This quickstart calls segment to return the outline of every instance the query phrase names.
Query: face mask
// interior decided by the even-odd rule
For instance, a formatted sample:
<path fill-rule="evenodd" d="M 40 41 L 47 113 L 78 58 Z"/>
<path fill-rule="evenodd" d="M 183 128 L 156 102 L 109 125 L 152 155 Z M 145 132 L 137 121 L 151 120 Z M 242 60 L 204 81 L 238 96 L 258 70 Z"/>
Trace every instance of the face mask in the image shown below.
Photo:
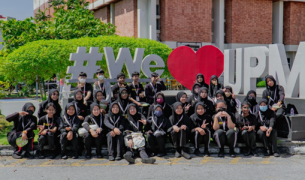
<path fill-rule="evenodd" d="M 159 117 L 164 113 L 161 111 L 155 111 L 154 114 L 155 115 L 158 117 Z"/>
<path fill-rule="evenodd" d="M 159 99 L 159 98 L 156 100 L 158 104 L 162 104 L 163 103 L 163 99 Z"/>
<path fill-rule="evenodd" d="M 28 112 L 28 115 L 31 116 L 32 116 L 34 112 L 32 110 L 28 110 L 25 112 Z"/>
<path fill-rule="evenodd" d="M 228 110 L 225 108 L 219 108 L 217 112 L 221 112 L 226 111 Z"/>
<path fill-rule="evenodd" d="M 104 75 L 102 75 L 98 76 L 99 81 L 100 80 L 103 80 L 104 79 Z"/>
<path fill-rule="evenodd" d="M 86 79 L 82 79 L 82 78 L 78 81 L 81 83 L 85 83 L 86 81 Z"/>
<path fill-rule="evenodd" d="M 260 110 L 263 112 L 267 111 L 268 107 L 269 106 L 259 106 Z"/>
<path fill-rule="evenodd" d="M 225 96 L 228 97 L 230 97 L 231 94 L 229 92 L 225 92 Z"/>
<path fill-rule="evenodd" d="M 251 103 L 256 101 L 256 98 L 252 97 L 254 96 L 249 96 L 248 99 L 249 102 Z"/>

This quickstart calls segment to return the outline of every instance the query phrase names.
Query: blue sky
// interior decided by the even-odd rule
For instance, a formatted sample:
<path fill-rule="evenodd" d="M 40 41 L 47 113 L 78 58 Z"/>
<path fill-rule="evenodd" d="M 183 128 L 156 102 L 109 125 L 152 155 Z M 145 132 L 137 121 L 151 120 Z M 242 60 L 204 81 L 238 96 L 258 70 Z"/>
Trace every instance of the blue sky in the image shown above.
<path fill-rule="evenodd" d="M 14 17 L 18 20 L 24 20 L 25 18 L 33 16 L 33 0 L 0 0 L 0 15 L 5 16 L 3 17 L 9 16 Z"/>

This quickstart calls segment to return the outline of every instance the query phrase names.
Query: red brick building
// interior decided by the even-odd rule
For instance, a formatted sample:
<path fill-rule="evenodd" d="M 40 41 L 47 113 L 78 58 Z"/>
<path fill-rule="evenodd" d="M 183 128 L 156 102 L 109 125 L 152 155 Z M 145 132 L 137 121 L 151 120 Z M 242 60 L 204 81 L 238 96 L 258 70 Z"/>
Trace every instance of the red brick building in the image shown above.
<path fill-rule="evenodd" d="M 86 0 L 90 2 L 89 9 L 94 11 L 95 17 L 106 23 L 112 23 L 116 25 L 118 35 L 140 38 L 146 38 L 160 41 L 172 48 L 187 44 L 199 47 L 208 44 L 214 44 L 222 50 L 261 45 L 266 45 L 274 43 L 283 43 L 286 49 L 288 58 L 293 59 L 298 46 L 299 42 L 305 40 L 305 0 Z M 45 10 L 48 6 L 47 0 L 34 0 L 34 14 L 38 9 Z M 45 13 L 52 15 L 53 10 L 49 9 Z"/>

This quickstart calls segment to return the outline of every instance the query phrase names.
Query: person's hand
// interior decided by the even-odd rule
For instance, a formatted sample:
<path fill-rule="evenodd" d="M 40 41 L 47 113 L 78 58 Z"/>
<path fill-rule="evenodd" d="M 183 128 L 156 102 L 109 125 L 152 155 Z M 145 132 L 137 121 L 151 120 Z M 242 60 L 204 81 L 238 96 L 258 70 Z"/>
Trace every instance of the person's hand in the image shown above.
<path fill-rule="evenodd" d="M 57 129 L 55 126 L 54 128 L 49 130 L 51 133 L 56 133 Z"/>
<path fill-rule="evenodd" d="M 128 141 L 128 145 L 131 149 L 133 146 L 133 140 L 131 139 L 129 140 Z"/>
<path fill-rule="evenodd" d="M 144 98 L 144 92 L 143 92 L 139 94 L 140 99 L 141 98 Z"/>
<path fill-rule="evenodd" d="M 28 115 L 28 112 L 23 111 L 19 112 L 20 117 L 21 116 L 25 116 Z"/>
<path fill-rule="evenodd" d="M 140 108 L 142 105 L 142 104 L 138 102 L 136 103 Z"/>
<path fill-rule="evenodd" d="M 185 108 L 185 111 L 188 111 L 191 106 L 189 103 Z"/>
<path fill-rule="evenodd" d="M 111 130 L 110 135 L 113 137 L 117 136 L 116 135 L 113 130 L 112 132 Z"/>
<path fill-rule="evenodd" d="M 221 117 L 227 117 L 229 120 L 230 116 L 227 112 L 223 111 L 221 113 Z"/>
<path fill-rule="evenodd" d="M 201 126 L 202 130 L 203 128 L 204 130 L 209 123 L 205 123 L 206 121 L 205 119 L 203 123 Z"/>
<path fill-rule="evenodd" d="M 186 128 L 186 125 L 182 125 L 181 128 L 181 129 L 186 130 L 187 126 Z"/>
<path fill-rule="evenodd" d="M 87 106 L 87 101 L 85 99 L 83 103 Z"/>
<path fill-rule="evenodd" d="M 48 131 L 47 129 L 43 130 L 41 133 L 42 135 L 46 135 Z"/>
<path fill-rule="evenodd" d="M 241 129 L 246 130 L 250 129 L 249 128 L 248 126 L 245 126 Z"/>
<path fill-rule="evenodd" d="M 204 130 L 200 128 L 199 127 L 200 130 L 199 131 L 200 135 L 205 135 L 206 134 Z"/>
<path fill-rule="evenodd" d="M 260 129 L 264 132 L 268 130 L 265 126 L 260 126 Z"/>
<path fill-rule="evenodd" d="M 97 87 L 98 86 L 98 82 L 94 79 L 94 83 Z"/>
<path fill-rule="evenodd" d="M 73 136 L 73 132 L 71 131 L 69 131 L 67 135 L 67 138 L 69 141 L 72 140 Z"/>
<path fill-rule="evenodd" d="M 281 107 L 282 107 L 282 103 L 280 101 L 276 104 Z"/>
<path fill-rule="evenodd" d="M 98 137 L 98 134 L 92 129 L 90 129 L 90 132 L 93 138 L 94 136 L 94 138 Z"/>
<path fill-rule="evenodd" d="M 151 133 L 152 135 L 152 131 L 150 130 L 146 132 L 146 134 L 150 134 Z"/>
<path fill-rule="evenodd" d="M 250 126 L 249 125 L 248 132 L 250 132 L 254 129 L 252 128 L 254 127 Z"/>
<path fill-rule="evenodd" d="M 66 131 L 70 131 L 71 129 L 71 127 L 66 127 L 66 129 L 65 127 Z"/>
<path fill-rule="evenodd" d="M 180 130 L 178 126 L 173 126 L 173 128 L 175 132 L 179 132 Z"/>
<path fill-rule="evenodd" d="M 236 95 L 233 93 L 231 94 L 233 99 L 236 99 Z"/>
<path fill-rule="evenodd" d="M 142 119 L 138 121 L 140 122 L 144 125 L 148 124 L 147 123 L 147 120 L 145 120 Z"/>
<path fill-rule="evenodd" d="M 118 128 L 114 128 L 114 130 L 113 130 L 116 135 L 120 135 L 121 133 L 121 132 Z"/>
<path fill-rule="evenodd" d="M 103 115 L 107 114 L 106 113 L 106 110 L 101 108 L 100 110 Z"/>
<path fill-rule="evenodd" d="M 266 136 L 269 137 L 271 133 L 272 129 L 271 126 L 266 132 Z"/>
<path fill-rule="evenodd" d="M 218 112 L 215 116 L 216 120 L 217 119 L 220 117 L 222 117 L 222 112 Z"/>
<path fill-rule="evenodd" d="M 98 128 L 96 131 L 97 134 L 100 134 L 102 132 L 102 128 Z"/>
<path fill-rule="evenodd" d="M 271 109 L 272 111 L 276 111 L 278 109 L 273 107 Z"/>
<path fill-rule="evenodd" d="M 43 125 L 39 125 L 37 126 L 40 131 L 44 130 L 44 126 Z"/>
<path fill-rule="evenodd" d="M 79 115 L 78 118 L 83 121 L 84 119 L 84 117 Z"/>
<path fill-rule="evenodd" d="M 24 142 L 27 138 L 28 140 L 27 134 L 23 132 L 22 131 L 22 136 L 21 138 Z"/>

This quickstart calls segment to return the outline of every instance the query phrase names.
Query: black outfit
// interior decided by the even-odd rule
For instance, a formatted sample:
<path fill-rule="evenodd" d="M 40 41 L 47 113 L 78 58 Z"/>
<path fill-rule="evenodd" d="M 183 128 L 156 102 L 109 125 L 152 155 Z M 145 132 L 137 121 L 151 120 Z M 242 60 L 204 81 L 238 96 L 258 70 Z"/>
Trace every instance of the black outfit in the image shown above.
<path fill-rule="evenodd" d="M 161 91 L 166 90 L 166 87 L 163 81 L 160 81 L 160 83 L 156 83 L 154 86 L 153 83 L 150 83 L 145 86 L 145 92 L 146 100 L 147 100 L 146 102 L 150 104 L 153 104 L 155 98 L 157 93 Z"/>
<path fill-rule="evenodd" d="M 89 108 L 90 106 L 90 105 L 93 101 L 93 88 L 91 84 L 86 82 L 84 86 L 85 87 L 81 87 L 81 90 L 84 95 L 83 97 L 86 97 L 89 91 L 90 93 L 91 91 L 91 95 L 87 101 L 87 104 Z"/>
<path fill-rule="evenodd" d="M 63 158 L 66 159 L 67 151 L 66 153 L 66 148 L 69 140 L 67 139 L 67 135 L 69 131 L 66 130 L 66 127 L 71 127 L 71 131 L 73 132 L 73 137 L 71 141 L 73 148 L 74 154 L 73 158 L 78 158 L 78 131 L 80 123 L 80 121 L 75 112 L 72 116 L 71 116 L 67 114 L 67 109 L 71 106 L 73 106 L 75 108 L 73 103 L 68 103 L 65 108 L 64 115 L 61 119 L 60 126 L 59 124 L 59 129 L 61 133 L 60 137 L 61 147 L 61 153 Z"/>
<path fill-rule="evenodd" d="M 216 97 L 216 93 L 217 91 L 223 89 L 223 87 L 224 89 L 223 84 L 219 83 L 218 77 L 216 75 L 212 75 L 214 76 L 211 76 L 210 81 L 209 92 L 208 96 L 212 98 L 215 98 Z M 217 85 L 215 85 L 212 83 L 212 79 L 217 79 Z"/>
<path fill-rule="evenodd" d="M 224 98 L 225 103 L 226 101 L 227 107 L 227 112 L 232 113 L 234 115 L 235 115 L 236 109 L 236 101 L 233 99 L 231 99 L 231 100 L 226 97 L 224 91 L 222 90 L 218 90 L 216 93 L 216 97 L 217 95 L 217 94 L 221 94 Z"/>
<path fill-rule="evenodd" d="M 257 126 L 257 123 L 256 116 L 250 113 L 249 114 L 249 115 L 245 117 L 244 118 L 243 114 L 239 115 L 237 118 L 236 126 L 239 127 L 240 133 L 241 138 L 246 145 L 246 147 L 248 151 L 252 151 L 254 153 L 256 149 L 256 133 L 255 129 L 249 132 L 248 133 L 248 129 L 243 129 L 244 126 Z"/>
<path fill-rule="evenodd" d="M 123 132 L 125 131 L 126 127 L 126 120 L 121 111 L 118 112 L 120 113 L 114 114 L 112 112 L 112 106 L 115 104 L 119 105 L 118 104 L 117 102 L 113 102 L 110 106 L 110 111 L 105 115 L 105 119 L 104 123 L 106 127 L 108 149 L 108 153 L 109 157 L 117 157 L 121 158 L 123 154 L 124 141 L 123 138 Z M 114 128 L 118 128 L 121 132 L 121 134 L 114 137 L 111 136 L 111 132 Z"/>
<path fill-rule="evenodd" d="M 278 109 L 277 109 L 276 113 L 276 117 L 278 117 L 285 114 L 285 106 L 284 102 L 285 96 L 285 91 L 283 86 L 279 85 L 277 85 L 277 83 L 273 76 L 269 75 L 270 76 L 266 76 L 266 91 L 265 89 L 262 95 L 262 99 L 267 99 L 268 101 L 269 108 L 272 108 L 272 105 L 278 103 L 280 100 L 282 103 L 282 107 Z M 267 84 L 267 78 L 270 78 L 274 83 L 275 84 L 271 87 L 270 88 Z"/>
<path fill-rule="evenodd" d="M 232 98 L 232 95 L 228 96 L 230 97 L 226 97 L 227 99 L 227 103 L 229 104 L 230 108 L 230 112 L 235 115 L 237 111 L 236 109 L 237 105 L 237 104 L 236 100 Z M 232 87 L 228 86 L 223 87 L 226 89 L 229 89 L 232 94 L 233 92 L 233 91 Z"/>
<path fill-rule="evenodd" d="M 156 153 L 156 142 L 158 145 L 158 153 L 162 155 L 165 155 L 166 151 L 165 149 L 165 145 L 167 137 L 166 133 L 168 128 L 170 127 L 170 123 L 168 118 L 163 114 L 160 116 L 158 116 L 154 115 L 154 112 L 157 107 L 160 107 L 162 110 L 162 106 L 158 104 L 156 104 L 153 109 L 153 111 L 147 121 L 147 125 L 145 125 L 145 130 L 147 138 L 148 146 L 152 153 Z M 148 131 L 152 131 L 152 133 L 148 133 Z"/>
<path fill-rule="evenodd" d="M 10 115 L 6 116 L 6 120 L 9 122 L 13 122 L 13 126 L 10 132 L 7 133 L 7 140 L 10 145 L 14 147 L 14 154 L 21 156 L 22 151 L 24 150 L 28 153 L 29 151 L 33 150 L 33 143 L 35 134 L 34 134 L 33 130 L 37 129 L 37 117 L 34 116 L 30 114 L 25 116 L 20 116 L 18 112 L 17 112 Z M 16 139 L 22 136 L 22 131 L 27 130 L 28 144 L 24 146 L 21 148 L 18 147 L 16 143 Z M 35 108 L 35 106 L 31 103 L 27 103 L 23 106 L 22 111 L 25 111 L 29 113 L 28 109 L 32 106 Z"/>
<path fill-rule="evenodd" d="M 172 109 L 170 105 L 165 102 L 165 97 L 163 93 L 162 92 L 158 92 L 155 96 L 154 99 L 154 103 L 151 105 L 150 106 L 148 110 L 147 118 L 153 115 L 154 110 L 154 106 L 157 105 L 158 105 L 157 100 L 158 95 L 162 95 L 163 99 L 163 103 L 160 104 L 161 108 L 162 106 L 163 113 L 166 118 L 169 118 L 172 114 Z"/>
<path fill-rule="evenodd" d="M 118 105 L 120 109 L 120 111 L 125 118 L 127 117 L 127 110 L 129 103 L 130 105 L 129 96 L 129 92 L 127 88 L 120 88 L 118 96 L 118 99 L 115 101 Z M 124 99 L 121 97 L 122 93 L 125 90 L 128 94 L 126 99 Z M 111 112 L 111 107 L 110 110 Z"/>
<path fill-rule="evenodd" d="M 53 103 L 55 107 L 56 112 L 55 112 L 54 116 L 59 117 L 61 116 L 61 113 L 62 109 L 60 105 L 59 104 L 59 100 L 55 101 L 51 99 L 52 94 L 57 91 L 58 95 L 59 93 L 60 92 L 56 89 L 51 89 L 53 90 L 50 90 L 48 95 L 48 99 L 44 101 L 39 104 L 38 114 L 38 118 L 42 118 L 41 117 L 46 115 L 45 109 L 48 103 Z"/>
<path fill-rule="evenodd" d="M 93 143 L 93 141 L 96 146 L 96 155 L 99 157 L 103 156 L 102 155 L 101 151 L 102 149 L 102 145 L 103 139 L 105 139 L 105 132 L 104 119 L 105 119 L 102 113 L 101 113 L 97 116 L 93 115 L 92 112 L 92 111 L 95 106 L 99 107 L 98 104 L 94 103 L 92 103 L 90 107 L 91 114 L 86 117 L 84 121 L 83 126 L 88 132 L 85 134 L 84 139 L 86 150 L 86 157 L 91 157 L 91 147 Z M 90 125 L 94 125 L 94 124 L 98 126 L 98 127 L 102 129 L 102 131 L 99 135 L 98 133 L 98 137 L 93 137 L 90 132 Z"/>
<path fill-rule="evenodd" d="M 113 85 L 112 88 L 113 97 L 112 101 L 113 101 L 117 100 L 114 98 L 114 94 L 117 94 L 121 91 L 119 90 L 123 88 L 118 85 L 120 84 L 118 83 L 117 83 Z M 124 88 L 126 88 L 128 92 L 128 94 L 130 94 L 130 90 L 128 85 L 125 83 L 124 84 L 125 87 Z"/>
<path fill-rule="evenodd" d="M 146 98 L 144 97 L 145 98 L 140 98 L 139 95 L 140 94 L 143 92 L 144 92 L 144 88 L 142 84 L 138 82 L 138 83 L 139 84 L 135 85 L 132 83 L 131 82 L 128 86 L 128 89 L 131 91 L 129 92 L 132 98 L 135 100 L 139 102 L 146 102 Z M 139 99 L 137 100 L 137 96 Z"/>
<path fill-rule="evenodd" d="M 96 92 L 95 90 L 94 97 L 94 103 L 98 104 L 98 105 L 101 109 L 101 102 L 97 100 L 97 93 L 99 92 L 103 93 L 102 90 L 97 90 Z M 109 110 L 109 102 L 107 102 L 107 106 L 105 110 L 106 112 L 107 114 Z"/>
<path fill-rule="evenodd" d="M 212 117 L 215 113 L 215 107 L 213 102 L 212 101 L 208 99 L 208 95 L 206 98 L 202 98 L 200 95 L 200 93 L 204 90 L 206 90 L 207 94 L 208 93 L 208 89 L 206 87 L 202 87 L 199 92 L 198 98 L 193 104 L 192 108 L 192 112 L 193 114 L 197 112 L 196 111 L 195 106 L 200 102 L 201 102 L 206 105 L 205 112 L 205 114 L 207 114 L 211 116 Z"/>
<path fill-rule="evenodd" d="M 252 114 L 256 114 L 259 110 L 259 106 L 256 100 L 256 96 L 257 96 L 256 92 L 254 90 L 250 90 L 247 94 L 247 95 L 244 99 L 244 101 L 248 103 L 250 107 L 250 113 Z M 252 97 L 248 96 L 251 94 L 255 94 L 255 98 L 251 96 Z"/>
<path fill-rule="evenodd" d="M 184 103 L 183 104 L 180 100 L 180 98 L 184 95 L 188 95 L 184 92 L 178 92 L 176 96 L 176 102 L 180 102 L 182 103 L 182 107 L 183 107 L 185 111 L 184 110 L 185 114 L 186 114 L 190 115 L 189 114 L 190 107 L 189 110 L 186 110 L 185 108 L 189 103 L 187 101 Z"/>
<path fill-rule="evenodd" d="M 195 83 L 193 86 L 191 91 L 192 95 L 189 97 L 188 98 L 187 102 L 193 106 L 195 106 L 195 101 L 197 101 L 199 96 L 198 93 L 195 92 L 195 86 L 197 86 L 201 87 L 201 84 L 199 83 Z"/>
<path fill-rule="evenodd" d="M 210 115 L 206 113 L 202 114 L 204 115 L 199 115 L 196 110 L 199 105 L 203 106 L 205 110 L 208 107 L 202 102 L 198 102 L 195 107 L 195 112 L 190 118 L 190 119 L 192 122 L 191 130 L 192 136 L 192 140 L 190 141 L 194 142 L 195 146 L 195 149 L 199 149 L 199 146 L 202 142 L 205 146 L 205 152 L 208 152 L 209 145 L 211 136 L 211 132 L 212 126 L 211 127 L 212 121 L 212 119 Z M 195 131 L 196 128 L 201 128 L 205 131 L 205 135 L 201 135 L 198 131 Z M 209 124 L 205 126 L 207 127 L 203 129 L 201 125 L 208 123 Z"/>
<path fill-rule="evenodd" d="M 209 89 L 209 86 L 206 82 L 205 84 L 205 79 L 203 75 L 204 74 L 199 73 L 198 75 L 197 73 L 196 79 L 196 83 L 199 83 L 200 85 L 200 87 L 207 87 L 205 88 Z M 203 79 L 203 81 L 202 82 L 198 82 L 198 80 L 197 80 L 200 75 Z"/>
<path fill-rule="evenodd" d="M 169 119 L 171 125 L 168 129 L 168 134 L 169 132 L 171 137 L 175 150 L 176 148 L 176 154 L 180 153 L 182 155 L 186 153 L 183 150 L 186 144 L 186 136 L 188 132 L 190 132 L 191 122 L 189 118 L 186 114 L 182 113 L 181 115 L 176 114 L 175 111 L 180 104 L 182 107 L 182 103 L 178 102 L 177 102 L 173 104 L 173 113 L 171 117 Z M 174 131 L 173 127 L 176 126 L 180 128 L 180 131 L 178 132 Z M 180 126 L 184 125 L 186 126 L 186 130 L 182 130 Z M 190 158 L 189 156 L 188 160 Z"/>

